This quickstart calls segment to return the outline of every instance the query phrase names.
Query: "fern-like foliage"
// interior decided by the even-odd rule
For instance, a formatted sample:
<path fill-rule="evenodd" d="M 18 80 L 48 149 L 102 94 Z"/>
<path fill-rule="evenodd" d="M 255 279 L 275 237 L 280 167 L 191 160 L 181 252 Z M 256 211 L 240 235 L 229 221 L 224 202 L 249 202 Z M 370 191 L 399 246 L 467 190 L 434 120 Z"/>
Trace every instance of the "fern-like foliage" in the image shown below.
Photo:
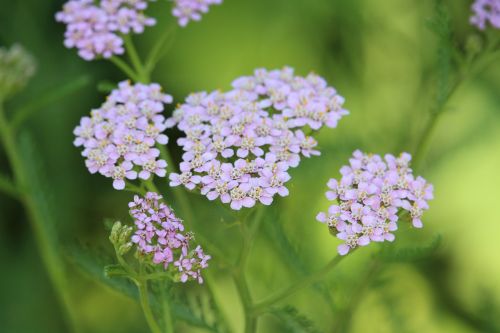
<path fill-rule="evenodd" d="M 435 235 L 428 243 L 421 246 L 407 247 L 406 248 L 394 249 L 391 247 L 383 247 L 380 252 L 377 256 L 380 260 L 387 262 L 411 262 L 416 261 L 423 260 L 430 257 L 437 251 L 441 244 L 441 235 Z"/>
<path fill-rule="evenodd" d="M 320 332 L 315 325 L 309 318 L 302 314 L 294 307 L 289 305 L 282 308 L 277 309 L 273 309 L 272 314 L 279 318 L 285 328 L 284 332 L 295 333 L 320 333 Z"/>

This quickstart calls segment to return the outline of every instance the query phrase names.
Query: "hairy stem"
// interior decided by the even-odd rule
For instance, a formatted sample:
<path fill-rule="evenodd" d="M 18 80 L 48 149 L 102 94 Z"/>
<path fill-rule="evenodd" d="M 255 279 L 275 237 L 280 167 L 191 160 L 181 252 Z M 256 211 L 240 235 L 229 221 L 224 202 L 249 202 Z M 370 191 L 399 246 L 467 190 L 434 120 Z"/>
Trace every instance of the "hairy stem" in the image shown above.
<path fill-rule="evenodd" d="M 50 239 L 47 223 L 43 218 L 37 207 L 36 203 L 29 187 L 30 182 L 26 174 L 21 156 L 19 155 L 14 135 L 4 113 L 2 101 L 0 99 L 0 139 L 3 145 L 14 176 L 14 185 L 18 190 L 22 188 L 19 198 L 27 213 L 35 238 L 41 258 L 60 303 L 63 312 L 66 316 L 67 322 L 74 332 L 80 331 L 76 323 L 76 316 L 69 292 L 69 285 L 66 277 L 65 266 L 59 254 L 59 250 Z"/>
<path fill-rule="evenodd" d="M 290 286 L 268 297 L 255 305 L 253 309 L 253 313 L 257 315 L 265 312 L 271 307 L 282 300 L 292 295 L 300 290 L 324 279 L 329 272 L 340 263 L 345 256 L 337 255 L 325 266 L 320 270 L 315 273 L 305 277 L 296 282 Z"/>

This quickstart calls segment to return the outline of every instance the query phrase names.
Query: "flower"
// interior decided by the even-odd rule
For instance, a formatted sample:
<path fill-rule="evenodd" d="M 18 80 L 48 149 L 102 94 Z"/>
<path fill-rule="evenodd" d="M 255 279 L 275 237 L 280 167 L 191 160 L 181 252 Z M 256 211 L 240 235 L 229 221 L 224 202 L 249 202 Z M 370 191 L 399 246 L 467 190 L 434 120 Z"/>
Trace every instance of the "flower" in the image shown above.
<path fill-rule="evenodd" d="M 222 0 L 174 0 L 174 7 L 172 10 L 173 15 L 178 18 L 178 24 L 183 27 L 187 25 L 191 21 L 197 21 L 201 20 L 202 14 L 207 13 L 211 5 L 220 4 L 222 3 Z"/>
<path fill-rule="evenodd" d="M 137 247 L 137 251 L 149 258 L 154 265 L 162 265 L 165 270 L 169 270 L 173 272 L 181 282 L 185 282 L 189 280 L 197 280 L 200 284 L 204 282 L 200 271 L 208 267 L 208 261 L 212 258 L 205 254 L 199 245 L 195 248 L 191 250 L 191 244 L 194 239 L 193 234 L 184 232 L 184 226 L 181 220 L 175 216 L 174 212 L 162 201 L 162 197 L 156 193 L 152 192 L 147 192 L 144 197 L 136 196 L 133 201 L 129 203 L 130 213 L 134 221 L 135 227 L 129 241 Z"/>
<path fill-rule="evenodd" d="M 10 97 L 19 91 L 22 90 L 32 76 L 34 75 L 36 67 L 34 58 L 21 46 L 16 43 L 9 48 L 0 47 L 0 99 L 4 99 Z"/>
<path fill-rule="evenodd" d="M 358 150 L 353 153 L 353 157 L 349 160 L 350 164 L 341 168 L 340 172 L 342 176 L 341 180 L 330 179 L 327 184 L 329 189 L 326 193 L 327 199 L 336 203 L 330 206 L 327 213 L 323 212 L 319 213 L 316 218 L 319 222 L 327 224 L 331 232 L 335 233 L 338 238 L 345 242 L 338 247 L 339 254 L 344 255 L 358 246 L 365 246 L 372 242 L 394 241 L 395 237 L 393 233 L 398 228 L 397 223 L 402 213 L 408 212 L 415 228 L 419 228 L 423 226 L 421 219 L 423 212 L 429 208 L 428 201 L 433 199 L 433 186 L 419 176 L 415 178 L 410 167 L 411 156 L 407 153 L 403 153 L 398 157 L 388 154 L 383 159 L 378 155 L 365 154 Z"/>
<path fill-rule="evenodd" d="M 471 24 L 475 26 L 481 30 L 485 29 L 488 23 L 495 29 L 500 29 L 500 0 L 477 0 L 473 3 L 472 8 L 473 14 L 470 19 Z"/>
<path fill-rule="evenodd" d="M 98 109 L 92 110 L 90 117 L 84 117 L 74 131 L 76 138 L 74 142 L 75 146 L 83 146 L 82 156 L 86 157 L 85 164 L 91 173 L 99 173 L 114 180 L 113 187 L 118 190 L 125 189 L 125 179 L 133 180 L 138 177 L 142 179 L 149 179 L 154 174 L 163 178 L 166 174 L 167 162 L 158 158 L 160 153 L 155 144 L 164 144 L 168 143 L 168 137 L 162 133 L 166 128 L 166 120 L 162 113 L 164 105 L 172 102 L 172 96 L 162 93 L 159 84 L 136 84 L 132 85 L 127 81 L 122 81 L 118 86 L 108 97 L 106 102 Z"/>
<path fill-rule="evenodd" d="M 145 27 L 154 25 L 156 23 L 155 19 L 145 16 L 144 11 L 147 7 L 149 0 L 102 0 L 98 1 L 90 0 L 71 0 L 64 4 L 63 10 L 56 14 L 56 21 L 61 22 L 66 24 L 66 28 L 64 44 L 68 48 L 77 48 L 79 56 L 86 60 L 92 60 L 99 56 L 107 58 L 124 53 L 122 34 L 137 33 L 138 34 L 143 32 Z"/>
<path fill-rule="evenodd" d="M 204 92 L 192 94 L 174 112 L 173 116 L 167 120 L 167 126 L 171 127 L 175 126 L 187 135 L 176 142 L 184 149 L 180 174 L 170 173 L 170 186 L 182 185 L 191 190 L 198 187 L 209 200 L 218 199 L 235 210 L 252 207 L 258 203 L 270 205 L 275 195 L 286 196 L 290 193 L 285 185 L 291 178 L 287 170 L 298 166 L 302 157 L 311 157 L 319 154 L 316 140 L 310 135 L 306 135 L 306 127 L 313 131 L 325 126 L 335 127 L 339 119 L 349 113 L 342 108 L 343 98 L 321 78 L 311 73 L 306 77 L 295 76 L 291 67 L 280 70 L 268 71 L 264 69 L 256 70 L 254 76 L 241 77 L 233 82 L 233 89 L 227 92 L 215 91 L 210 93 Z"/>

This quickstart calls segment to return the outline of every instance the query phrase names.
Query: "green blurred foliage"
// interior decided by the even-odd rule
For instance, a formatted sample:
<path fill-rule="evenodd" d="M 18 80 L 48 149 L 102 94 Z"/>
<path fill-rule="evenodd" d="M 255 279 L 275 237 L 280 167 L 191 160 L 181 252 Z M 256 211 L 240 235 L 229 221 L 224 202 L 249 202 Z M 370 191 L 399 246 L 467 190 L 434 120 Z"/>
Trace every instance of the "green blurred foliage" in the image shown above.
<path fill-rule="evenodd" d="M 212 8 L 202 21 L 177 30 L 175 42 L 152 76 L 179 102 L 190 92 L 228 87 L 233 78 L 250 73 L 257 67 L 275 68 L 290 64 L 300 75 L 313 71 L 325 77 L 346 99 L 351 115 L 343 119 L 336 130 L 325 129 L 318 138 L 323 156 L 306 160 L 292 172 L 291 195 L 277 202 L 274 212 L 268 211 L 249 264 L 251 289 L 258 300 L 328 261 L 336 252 L 337 241 L 314 218 L 317 212 L 326 208 L 325 185 L 356 148 L 377 153 L 411 151 L 436 96 L 434 86 L 439 40 L 427 26 L 434 15 L 434 1 L 392 0 L 226 0 L 223 5 Z M 406 263 L 393 262 L 365 288 L 365 293 L 353 311 L 348 308 L 377 247 L 362 249 L 343 262 L 327 281 L 288 299 L 290 305 L 262 318 L 259 328 L 264 332 L 292 331 L 311 320 L 318 331 L 330 332 L 336 326 L 340 315 L 351 320 L 338 330 L 353 332 L 498 332 L 500 325 L 500 241 L 500 212 L 497 201 L 500 197 L 500 68 L 497 63 L 459 87 L 435 131 L 423 176 L 434 184 L 436 197 L 424 219 L 424 230 L 400 229 L 393 249 L 431 243 L 437 233 L 442 236 L 441 248 L 433 255 Z M 129 193 L 113 191 L 109 180 L 88 174 L 78 150 L 72 146 L 72 131 L 81 117 L 100 104 L 105 96 L 95 88 L 102 80 L 117 82 L 125 77 L 105 61 L 86 62 L 62 45 L 64 27 L 54 21 L 54 13 L 61 8 L 63 0 L 0 0 L 0 45 L 21 44 L 37 58 L 37 73 L 25 91 L 5 106 L 11 114 L 22 105 L 85 76 L 91 82 L 77 92 L 43 108 L 23 126 L 35 136 L 38 155 L 43 157 L 45 180 L 59 216 L 57 232 L 65 247 L 84 242 L 89 248 L 111 250 L 103 223 L 104 218 L 126 219 Z M 0 196 L 0 332 L 68 332 L 60 308 L 40 260 L 32 234 L 21 206 L 4 195 Z M 86 332 L 147 332 L 146 326 L 138 304 L 92 280 L 71 264 L 70 282 L 80 325 Z M 231 260 L 240 251 L 238 233 L 207 200 L 191 195 L 200 219 L 193 228 L 218 245 Z M 234 331 L 239 331 L 243 317 L 233 283 L 219 263 L 211 263 L 217 279 L 217 294 Z M 444 1 L 450 13 L 454 46 L 460 49 L 475 31 L 468 23 L 470 0 Z M 168 2 L 158 1 L 150 10 L 160 23 L 135 39 L 143 56 L 165 27 L 173 23 Z M 9 172 L 5 156 L 0 154 L 0 171 Z M 268 241 L 281 230 L 287 235 L 274 242 Z M 179 332 L 197 332 L 181 323 Z"/>

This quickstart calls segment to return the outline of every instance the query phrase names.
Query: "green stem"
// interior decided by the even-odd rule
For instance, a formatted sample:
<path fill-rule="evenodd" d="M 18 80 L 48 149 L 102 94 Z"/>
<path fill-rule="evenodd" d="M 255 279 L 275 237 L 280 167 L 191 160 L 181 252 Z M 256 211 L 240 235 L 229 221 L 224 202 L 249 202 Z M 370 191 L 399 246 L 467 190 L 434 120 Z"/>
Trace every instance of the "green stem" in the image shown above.
<path fill-rule="evenodd" d="M 21 199 L 21 195 L 20 191 L 16 188 L 16 186 L 8 177 L 1 175 L 0 176 L 0 191 L 10 196 L 15 199 Z"/>
<path fill-rule="evenodd" d="M 360 282 L 354 294 L 351 298 L 347 306 L 338 317 L 340 320 L 336 324 L 332 332 L 347 332 L 349 327 L 352 316 L 355 310 L 358 306 L 362 299 L 373 278 L 380 272 L 381 266 L 379 262 L 375 259 L 365 273 Z"/>
<path fill-rule="evenodd" d="M 159 281 L 160 289 L 161 300 L 163 311 L 163 319 L 164 323 L 165 333 L 174 333 L 174 328 L 172 316 L 171 312 L 171 308 L 167 292 L 166 294 L 166 289 L 164 284 L 163 281 Z"/>
<path fill-rule="evenodd" d="M 287 298 L 300 290 L 324 279 L 329 272 L 340 263 L 345 256 L 336 255 L 327 265 L 317 272 L 313 274 L 303 278 L 285 289 L 274 294 L 268 297 L 262 301 L 256 304 L 253 309 L 253 313 L 257 315 L 261 314 L 267 311 L 270 307 L 284 299 Z"/>
<path fill-rule="evenodd" d="M 177 25 L 175 21 L 171 26 L 164 30 L 164 32 L 158 40 L 149 54 L 145 63 L 145 73 L 150 75 L 156 65 L 161 58 L 162 54 L 166 53 L 174 38 L 170 38 L 176 30 Z"/>
<path fill-rule="evenodd" d="M 126 75 L 131 79 L 136 82 L 141 81 L 139 74 L 134 71 L 128 64 L 121 59 L 115 56 L 112 57 L 108 59 L 116 66 Z"/>
<path fill-rule="evenodd" d="M 132 40 L 131 36 L 126 34 L 123 37 L 124 42 L 127 53 L 138 76 L 138 81 L 145 83 L 149 83 L 150 80 L 141 61 L 138 53 L 136 49 Z"/>
<path fill-rule="evenodd" d="M 20 127 L 24 121 L 25 121 L 32 115 L 41 109 L 52 105 L 67 96 L 77 91 L 87 85 L 90 81 L 89 76 L 85 75 L 55 88 L 51 88 L 48 92 L 43 93 L 42 96 L 37 96 L 30 102 L 24 105 L 13 113 L 13 118 L 10 126 L 14 131 Z"/>
<path fill-rule="evenodd" d="M 443 100 L 439 102 L 435 108 L 430 111 L 430 115 L 428 120 L 418 140 L 413 157 L 413 163 L 415 170 L 419 167 L 423 160 L 423 157 L 427 151 L 428 146 L 433 133 L 437 125 L 441 115 L 443 114 L 446 107 L 448 103 L 454 94 L 465 79 L 465 75 L 460 75 L 449 90 L 446 96 Z"/>
<path fill-rule="evenodd" d="M 136 282 L 139 292 L 141 306 L 143 310 L 146 320 L 150 329 L 152 333 L 162 333 L 161 329 L 157 323 L 152 311 L 149 300 L 148 290 L 147 285 L 147 281 L 141 279 Z"/>
<path fill-rule="evenodd" d="M 467 62 L 464 69 L 459 72 L 457 77 L 449 89 L 445 97 L 436 104 L 430 111 L 429 118 L 420 136 L 417 141 L 413 156 L 413 165 L 415 169 L 418 169 L 422 162 L 427 151 L 431 138 L 440 118 L 449 102 L 460 86 L 468 79 L 474 76 L 484 70 L 488 66 L 495 61 L 500 54 L 500 52 L 496 50 L 490 45 L 482 54 Z"/>
<path fill-rule="evenodd" d="M 191 228 L 194 221 L 194 214 L 192 213 L 192 209 L 188 199 L 185 192 L 183 188 L 179 187 L 171 188 L 176 201 L 180 204 L 179 205 L 183 216 L 185 216 L 186 225 Z M 169 169 L 170 167 L 170 172 L 177 172 L 178 170 L 170 154 L 166 145 L 162 145 L 158 144 L 157 146 L 160 151 L 160 156 L 167 162 Z"/>
<path fill-rule="evenodd" d="M 69 286 L 63 262 L 59 256 L 60 250 L 54 246 L 50 239 L 49 232 L 47 229 L 46 222 L 39 211 L 29 186 L 30 182 L 24 168 L 23 160 L 18 153 L 14 135 L 4 113 L 3 102 L 0 100 L 0 139 L 3 145 L 13 173 L 16 188 L 21 188 L 23 191 L 19 198 L 26 211 L 33 230 L 40 255 L 60 303 L 62 308 L 63 313 L 67 316 L 67 322 L 74 332 L 80 331 L 76 323 L 77 316 L 69 293 Z"/>
<path fill-rule="evenodd" d="M 262 220 L 263 208 L 259 207 L 256 212 L 253 224 L 250 228 L 248 225 L 248 221 L 246 221 L 251 214 L 250 212 L 241 223 L 241 228 L 243 239 L 243 246 L 237 263 L 237 267 L 233 274 L 234 280 L 242 302 L 245 316 L 245 333 L 251 333 L 256 332 L 257 326 L 257 317 L 253 312 L 253 308 L 254 308 L 248 282 L 245 273 L 247 263 L 253 242 L 258 231 L 259 226 Z"/>

